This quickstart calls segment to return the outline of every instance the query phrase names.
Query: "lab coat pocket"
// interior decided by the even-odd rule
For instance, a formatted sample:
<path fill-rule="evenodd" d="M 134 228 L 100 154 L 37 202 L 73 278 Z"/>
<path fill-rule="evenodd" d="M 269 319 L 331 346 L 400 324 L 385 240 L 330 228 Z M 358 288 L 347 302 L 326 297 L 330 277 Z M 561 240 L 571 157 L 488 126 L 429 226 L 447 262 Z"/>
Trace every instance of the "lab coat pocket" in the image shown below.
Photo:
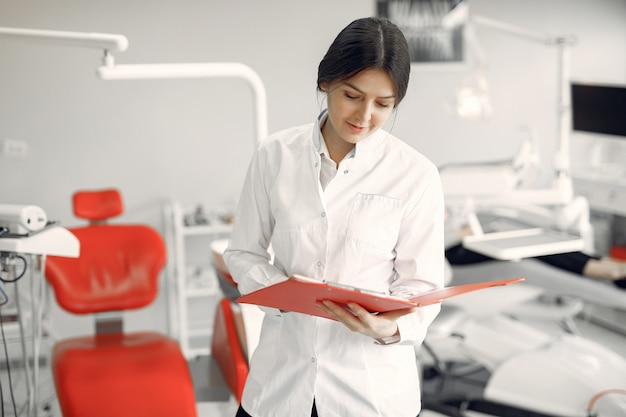
<path fill-rule="evenodd" d="M 389 197 L 381 195 L 357 193 L 353 203 L 352 209 L 348 220 L 347 235 L 348 238 L 378 249 L 388 251 L 393 250 L 397 241 L 401 220 L 401 200 L 396 198 Z"/>

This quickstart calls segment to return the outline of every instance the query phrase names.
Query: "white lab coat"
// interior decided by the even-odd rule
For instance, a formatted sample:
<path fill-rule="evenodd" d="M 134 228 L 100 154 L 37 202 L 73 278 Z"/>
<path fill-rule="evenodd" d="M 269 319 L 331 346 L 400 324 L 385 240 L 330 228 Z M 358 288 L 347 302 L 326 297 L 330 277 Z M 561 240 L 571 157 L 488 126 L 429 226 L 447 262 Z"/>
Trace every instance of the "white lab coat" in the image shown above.
<path fill-rule="evenodd" d="M 324 113 L 316 123 L 278 132 L 262 142 L 250 165 L 237 210 L 231 240 L 224 256 L 228 268 L 243 294 L 280 281 L 293 274 L 386 292 L 398 296 L 408 296 L 442 286 L 444 274 L 443 231 L 443 195 L 437 169 L 428 159 L 387 132 L 379 130 L 357 144 L 354 153 L 339 164 L 337 174 L 324 189 L 320 183 L 320 153 L 324 148 L 320 128 Z M 439 311 L 439 305 L 421 308 L 397 321 L 402 340 L 399 344 L 382 346 L 369 337 L 349 330 L 341 324 L 330 320 L 266 308 L 259 343 L 253 356 L 242 402 L 243 408 L 254 417 L 309 417 L 314 397 L 320 417 L 377 416 L 414 417 L 420 410 L 420 387 L 414 347 L 423 341 L 428 326 Z M 274 254 L 273 263 L 268 252 L 270 244 Z"/>

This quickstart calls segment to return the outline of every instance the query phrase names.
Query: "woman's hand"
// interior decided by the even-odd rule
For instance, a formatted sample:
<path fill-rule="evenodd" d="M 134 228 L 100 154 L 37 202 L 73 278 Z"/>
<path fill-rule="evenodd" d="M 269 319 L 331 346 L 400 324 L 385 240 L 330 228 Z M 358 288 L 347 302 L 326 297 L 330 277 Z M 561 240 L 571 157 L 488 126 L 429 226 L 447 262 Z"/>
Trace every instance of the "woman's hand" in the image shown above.
<path fill-rule="evenodd" d="M 390 337 L 399 334 L 399 332 L 396 320 L 400 317 L 415 311 L 414 307 L 376 314 L 371 313 L 356 303 L 347 303 L 347 309 L 338 304 L 328 300 L 323 300 L 316 303 L 317 308 L 321 310 L 344 325 L 352 331 L 360 333 L 371 337 L 375 339 Z"/>

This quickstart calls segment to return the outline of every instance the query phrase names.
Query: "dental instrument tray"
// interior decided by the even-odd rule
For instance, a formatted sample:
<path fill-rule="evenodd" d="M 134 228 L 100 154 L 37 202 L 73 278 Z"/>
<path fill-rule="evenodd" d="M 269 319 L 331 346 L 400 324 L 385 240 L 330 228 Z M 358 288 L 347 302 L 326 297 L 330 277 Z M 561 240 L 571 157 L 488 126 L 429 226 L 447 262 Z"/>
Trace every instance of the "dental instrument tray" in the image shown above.
<path fill-rule="evenodd" d="M 265 287 L 242 296 L 234 300 L 238 302 L 276 308 L 284 311 L 297 312 L 330 319 L 333 319 L 315 306 L 318 301 L 329 300 L 344 306 L 351 302 L 358 304 L 372 313 L 378 313 L 414 307 L 420 307 L 439 303 L 448 298 L 474 291 L 497 286 L 501 286 L 524 281 L 525 278 L 518 278 L 467 284 L 448 287 L 427 291 L 407 299 L 359 288 L 336 283 L 321 281 L 299 275 L 292 275 L 287 280 Z"/>
<path fill-rule="evenodd" d="M 584 241 L 582 237 L 543 228 L 527 228 L 523 229 L 489 233 L 478 235 L 466 236 L 463 240 L 463 247 L 499 260 L 519 260 L 525 258 L 584 250 Z"/>

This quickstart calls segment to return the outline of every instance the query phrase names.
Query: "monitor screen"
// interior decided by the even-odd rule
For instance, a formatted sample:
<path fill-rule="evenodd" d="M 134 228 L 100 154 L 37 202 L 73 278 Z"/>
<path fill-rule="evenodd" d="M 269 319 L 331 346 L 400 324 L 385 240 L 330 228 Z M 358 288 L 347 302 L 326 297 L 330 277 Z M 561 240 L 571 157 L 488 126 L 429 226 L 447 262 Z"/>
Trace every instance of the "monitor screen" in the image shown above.
<path fill-rule="evenodd" d="M 620 136 L 626 137 L 626 86 L 593 84 L 587 83 L 571 83 L 572 114 L 573 130 Z"/>

